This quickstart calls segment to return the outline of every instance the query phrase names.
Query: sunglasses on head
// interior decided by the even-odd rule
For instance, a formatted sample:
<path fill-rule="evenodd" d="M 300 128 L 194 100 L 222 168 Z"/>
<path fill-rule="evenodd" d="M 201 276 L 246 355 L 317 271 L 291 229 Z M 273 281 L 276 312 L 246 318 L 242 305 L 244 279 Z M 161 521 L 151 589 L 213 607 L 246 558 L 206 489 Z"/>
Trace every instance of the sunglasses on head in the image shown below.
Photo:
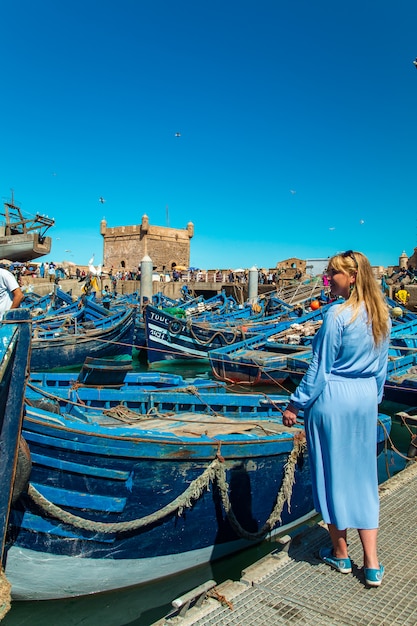
<path fill-rule="evenodd" d="M 340 255 L 344 258 L 348 258 L 347 257 L 351 258 L 354 262 L 357 270 L 358 268 L 358 263 L 353 251 L 352 250 L 348 250 Z"/>

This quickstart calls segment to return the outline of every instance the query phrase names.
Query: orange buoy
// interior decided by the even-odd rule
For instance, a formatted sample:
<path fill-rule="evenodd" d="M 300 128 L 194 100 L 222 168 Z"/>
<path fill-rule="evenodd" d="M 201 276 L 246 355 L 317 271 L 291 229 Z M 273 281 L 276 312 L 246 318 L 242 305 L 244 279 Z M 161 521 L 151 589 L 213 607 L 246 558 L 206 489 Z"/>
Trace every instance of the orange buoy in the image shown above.
<path fill-rule="evenodd" d="M 312 310 L 316 310 L 320 308 L 320 302 L 317 300 L 313 300 L 310 305 L 310 306 Z"/>

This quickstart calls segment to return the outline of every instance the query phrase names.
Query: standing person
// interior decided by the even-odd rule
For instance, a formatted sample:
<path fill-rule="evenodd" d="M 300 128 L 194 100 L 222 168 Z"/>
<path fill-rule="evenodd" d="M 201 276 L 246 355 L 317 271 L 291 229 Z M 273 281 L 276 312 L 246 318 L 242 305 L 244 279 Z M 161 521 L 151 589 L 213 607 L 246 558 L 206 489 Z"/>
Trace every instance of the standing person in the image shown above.
<path fill-rule="evenodd" d="M 107 309 L 108 311 L 110 308 L 110 304 L 112 297 L 112 295 L 109 289 L 109 285 L 105 285 L 103 290 L 102 293 L 102 301 L 103 307 Z"/>
<path fill-rule="evenodd" d="M 347 547 L 347 528 L 357 528 L 363 549 L 365 582 L 370 586 L 380 586 L 385 569 L 377 557 L 377 537 L 379 521 L 379 508 L 376 445 L 378 403 L 381 402 L 386 373 L 390 328 L 388 307 L 373 275 L 369 261 L 362 253 L 349 251 L 330 258 L 328 270 L 332 295 L 340 298 L 328 310 L 321 328 L 314 339 L 312 362 L 295 392 L 291 395 L 289 404 L 283 414 L 283 423 L 288 426 L 295 424 L 299 409 L 303 409 L 307 443 L 312 472 L 312 484 L 315 507 L 328 525 L 332 548 L 321 548 L 319 555 L 324 562 L 345 575 L 353 570 Z"/>
<path fill-rule="evenodd" d="M 55 278 L 55 264 L 52 262 L 50 262 L 48 268 L 49 283 L 50 282 L 54 282 Z"/>
<path fill-rule="evenodd" d="M 2 319 L 7 311 L 11 309 L 18 308 L 24 297 L 24 295 L 16 279 L 11 272 L 0 266 L 0 319 Z"/>

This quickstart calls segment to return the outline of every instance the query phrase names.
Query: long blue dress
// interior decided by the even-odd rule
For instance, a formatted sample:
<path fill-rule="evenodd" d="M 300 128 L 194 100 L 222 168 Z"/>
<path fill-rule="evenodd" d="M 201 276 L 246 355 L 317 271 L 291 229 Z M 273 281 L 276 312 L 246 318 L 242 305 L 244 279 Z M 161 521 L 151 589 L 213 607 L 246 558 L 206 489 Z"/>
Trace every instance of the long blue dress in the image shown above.
<path fill-rule="evenodd" d="M 374 529 L 379 526 L 379 506 L 376 447 L 378 403 L 382 400 L 383 390 L 386 374 L 389 337 L 379 347 L 374 346 L 371 326 L 367 322 L 367 314 L 364 306 L 351 324 L 352 312 L 350 306 L 343 309 L 336 303 L 328 309 L 321 328 L 314 339 L 312 361 L 304 377 L 290 399 L 293 406 L 304 410 L 305 429 L 312 473 L 312 482 L 315 507 L 325 522 L 333 524 L 341 531 L 347 528 Z"/>

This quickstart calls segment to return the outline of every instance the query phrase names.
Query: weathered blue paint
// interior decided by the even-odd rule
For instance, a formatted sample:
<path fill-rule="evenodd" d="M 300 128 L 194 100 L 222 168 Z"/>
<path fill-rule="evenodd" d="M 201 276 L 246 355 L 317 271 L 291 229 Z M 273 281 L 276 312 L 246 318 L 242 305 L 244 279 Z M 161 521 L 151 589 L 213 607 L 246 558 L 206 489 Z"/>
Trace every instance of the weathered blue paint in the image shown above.
<path fill-rule="evenodd" d="M 26 309 L 19 309 L 8 312 L 4 321 L 0 322 L 0 371 L 1 375 L 0 386 L 0 528 L 1 545 L 0 550 L 0 563 L 3 562 L 4 545 L 14 484 L 22 422 L 24 390 L 26 381 L 30 344 L 30 333 L 29 314 Z"/>
<path fill-rule="evenodd" d="M 90 322 L 92 328 L 79 325 L 70 332 L 63 324 L 59 329 L 45 330 L 35 335 L 32 342 L 32 346 L 30 366 L 32 371 L 45 370 L 55 368 L 82 365 L 87 356 L 98 357 L 114 356 L 125 354 L 132 355 L 134 323 L 136 309 L 132 308 L 123 311 L 117 311 L 111 315 Z"/>
<path fill-rule="evenodd" d="M 194 416 L 194 422 L 186 421 L 189 414 L 186 394 L 165 392 L 144 394 L 150 403 L 156 402 L 158 419 L 123 424 L 97 410 L 91 413 L 78 407 L 70 414 L 52 414 L 39 408 L 27 406 L 23 432 L 31 450 L 33 465 L 31 481 L 41 493 L 66 510 L 89 521 L 124 522 L 150 515 L 181 496 L 190 483 L 201 475 L 211 461 L 219 455 L 223 459 L 232 507 L 239 522 L 246 531 L 255 532 L 261 528 L 273 509 L 295 433 L 303 429 L 283 429 L 278 407 L 273 408 L 278 396 L 261 405 L 260 395 L 245 395 L 246 409 L 239 412 L 232 432 L 224 434 L 221 428 L 224 418 L 214 409 L 227 408 L 226 396 L 205 393 L 206 413 Z M 239 537 L 231 526 L 221 503 L 217 486 L 214 484 L 181 515 L 171 514 L 139 530 L 106 534 L 92 529 L 78 529 L 47 515 L 24 494 L 13 509 L 10 527 L 11 580 L 18 590 L 19 597 L 60 597 L 104 589 L 121 587 L 157 578 L 162 574 L 156 563 L 172 572 L 243 548 L 253 543 Z M 284 526 L 308 513 L 313 508 L 308 455 L 297 463 L 291 506 L 285 505 L 282 516 Z M 27 568 L 32 567 L 29 587 L 25 587 L 25 576 L 19 576 L 18 561 L 21 553 Z M 71 586 L 58 578 L 60 563 L 71 570 Z M 192 429 L 205 421 L 214 431 L 210 434 L 193 434 Z M 165 413 L 176 396 L 178 409 L 184 401 L 184 408 L 174 414 Z M 229 410 L 239 409 L 239 399 L 230 394 Z M 106 396 L 117 395 L 117 390 L 103 390 Z M 240 428 L 245 419 L 251 422 L 248 430 Z M 110 562 L 116 577 L 111 576 Z M 99 578 L 105 569 L 108 575 Z M 387 417 L 386 424 L 389 431 L 390 421 Z M 43 580 L 49 581 L 46 590 Z M 183 428 L 181 433 L 174 426 Z"/>

